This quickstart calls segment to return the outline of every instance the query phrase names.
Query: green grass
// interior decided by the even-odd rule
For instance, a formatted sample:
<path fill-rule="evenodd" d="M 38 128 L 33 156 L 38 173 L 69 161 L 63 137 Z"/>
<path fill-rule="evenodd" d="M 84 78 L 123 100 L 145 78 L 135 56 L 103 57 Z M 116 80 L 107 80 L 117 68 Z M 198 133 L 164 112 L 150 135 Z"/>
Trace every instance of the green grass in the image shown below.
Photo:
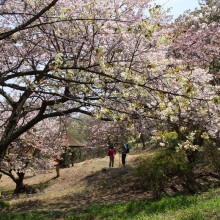
<path fill-rule="evenodd" d="M 9 202 L 2 200 L 0 200 L 0 209 L 8 209 L 10 206 Z"/>
<path fill-rule="evenodd" d="M 0 214 L 0 220 L 10 220 L 14 219 L 19 220 L 47 220 L 56 219 L 79 220 L 121 220 L 119 219 L 128 220 L 145 220 L 149 219 L 154 220 L 191 220 L 220 219 L 220 188 L 216 188 L 218 189 L 213 189 L 207 192 L 192 196 L 193 195 L 182 195 L 174 197 L 165 197 L 157 201 L 144 200 L 140 201 L 131 201 L 126 203 L 120 204 L 100 204 L 84 206 L 80 208 L 70 210 L 65 212 L 63 211 L 55 211 L 51 210 L 47 212 L 46 211 L 42 212 L 41 211 L 22 213 L 14 213 L 4 212 Z"/>

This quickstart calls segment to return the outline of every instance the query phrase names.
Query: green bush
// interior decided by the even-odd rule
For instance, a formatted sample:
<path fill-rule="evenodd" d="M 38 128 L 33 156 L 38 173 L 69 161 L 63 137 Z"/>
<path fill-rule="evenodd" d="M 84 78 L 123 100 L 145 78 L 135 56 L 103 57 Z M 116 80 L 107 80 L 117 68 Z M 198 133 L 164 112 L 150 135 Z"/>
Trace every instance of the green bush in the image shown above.
<path fill-rule="evenodd" d="M 178 137 L 178 134 L 174 131 L 168 132 L 170 131 L 164 131 L 163 136 L 165 140 L 165 142 L 166 142 L 168 146 L 167 147 L 172 150 L 176 150 L 175 149 L 178 145 L 179 141 L 180 141 Z"/>
<path fill-rule="evenodd" d="M 164 190 L 164 188 L 168 182 L 172 180 L 172 178 L 177 176 L 181 177 L 188 173 L 189 173 L 189 169 L 187 161 L 186 161 L 184 152 L 175 152 L 167 151 L 168 150 L 157 153 L 153 157 L 144 159 L 140 162 L 136 169 L 141 185 L 146 189 L 152 190 L 156 196 L 160 196 L 161 194 Z"/>
<path fill-rule="evenodd" d="M 220 151 L 216 146 L 216 145 L 215 141 L 208 139 L 210 140 L 205 140 L 204 144 L 203 145 L 203 150 L 199 152 L 198 159 L 198 163 L 201 167 L 201 165 L 207 169 L 210 170 L 218 172 L 220 172 L 220 159 L 219 161 L 220 155 Z"/>

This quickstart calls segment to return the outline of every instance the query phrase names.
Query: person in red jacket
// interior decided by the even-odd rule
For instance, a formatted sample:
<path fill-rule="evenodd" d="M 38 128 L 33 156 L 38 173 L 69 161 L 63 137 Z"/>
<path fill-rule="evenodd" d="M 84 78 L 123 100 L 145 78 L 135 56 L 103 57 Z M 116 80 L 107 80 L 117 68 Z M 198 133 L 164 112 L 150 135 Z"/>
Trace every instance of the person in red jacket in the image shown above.
<path fill-rule="evenodd" d="M 114 158 L 116 153 L 116 149 L 112 146 L 110 146 L 108 150 L 109 162 L 109 167 L 114 167 Z"/>

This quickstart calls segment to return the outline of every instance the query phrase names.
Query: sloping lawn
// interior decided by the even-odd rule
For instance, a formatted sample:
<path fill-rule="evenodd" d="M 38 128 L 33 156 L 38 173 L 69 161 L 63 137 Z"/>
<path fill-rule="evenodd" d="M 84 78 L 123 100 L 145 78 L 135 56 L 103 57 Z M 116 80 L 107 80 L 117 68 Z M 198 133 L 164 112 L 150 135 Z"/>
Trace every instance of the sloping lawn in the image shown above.
<path fill-rule="evenodd" d="M 10 220 L 14 219 L 19 220 L 35 220 L 58 219 L 81 220 L 100 220 L 105 219 L 114 220 L 118 219 L 129 220 L 145 220 L 149 219 L 156 220 L 163 219 L 172 220 L 191 220 L 220 219 L 220 187 L 203 193 L 192 196 L 193 195 L 182 195 L 174 197 L 165 197 L 157 201 L 144 200 L 138 201 L 131 201 L 126 203 L 118 204 L 97 204 L 85 206 L 76 209 L 64 210 L 55 210 L 41 211 L 27 212 L 11 213 L 5 210 L 0 215 L 0 220 Z"/>

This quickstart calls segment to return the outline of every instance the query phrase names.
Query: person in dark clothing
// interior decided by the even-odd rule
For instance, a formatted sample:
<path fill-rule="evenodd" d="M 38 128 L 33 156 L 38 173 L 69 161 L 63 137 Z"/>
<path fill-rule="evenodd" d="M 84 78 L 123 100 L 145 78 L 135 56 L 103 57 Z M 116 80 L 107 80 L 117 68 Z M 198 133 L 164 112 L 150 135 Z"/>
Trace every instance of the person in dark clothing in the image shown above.
<path fill-rule="evenodd" d="M 114 158 L 116 153 L 116 149 L 112 146 L 110 146 L 108 150 L 109 162 L 109 167 L 114 167 Z"/>
<path fill-rule="evenodd" d="M 126 158 L 126 156 L 129 151 L 129 149 L 128 144 L 123 144 L 122 149 L 122 162 L 123 166 L 125 166 Z"/>
<path fill-rule="evenodd" d="M 72 167 L 73 167 L 75 162 L 76 156 L 75 152 L 72 152 L 71 157 L 70 156 Z"/>

